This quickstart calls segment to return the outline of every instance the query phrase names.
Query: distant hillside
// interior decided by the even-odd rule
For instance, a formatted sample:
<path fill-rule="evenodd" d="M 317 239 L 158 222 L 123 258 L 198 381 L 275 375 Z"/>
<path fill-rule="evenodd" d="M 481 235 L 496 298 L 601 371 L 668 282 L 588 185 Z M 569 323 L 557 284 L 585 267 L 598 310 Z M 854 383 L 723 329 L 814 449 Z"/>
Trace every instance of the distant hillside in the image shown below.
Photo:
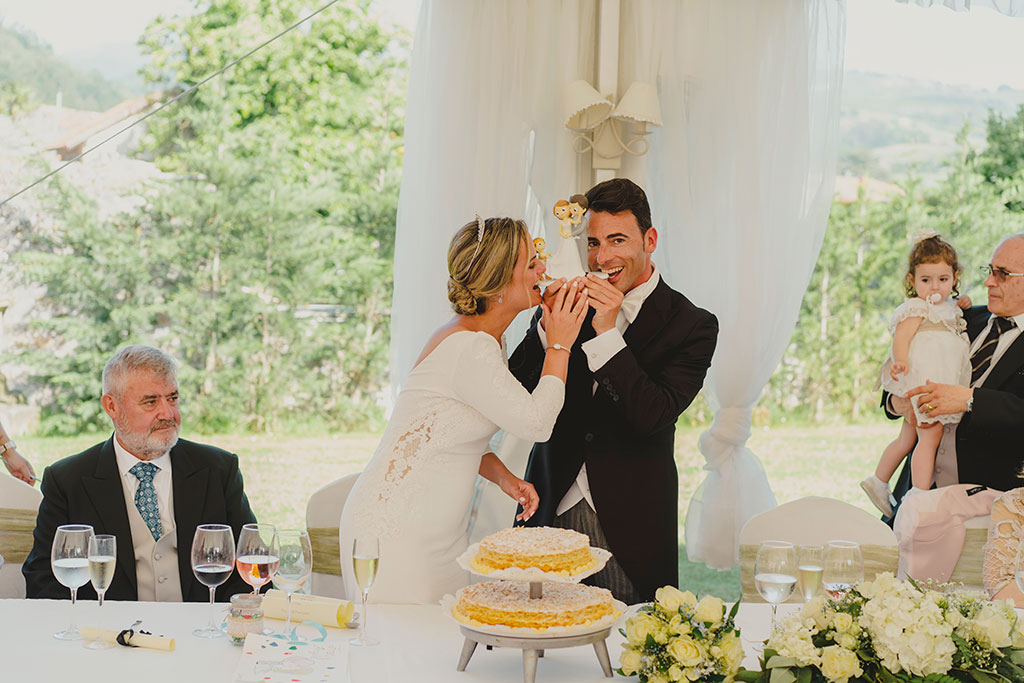
<path fill-rule="evenodd" d="M 912 168 L 927 183 L 944 175 L 944 161 L 956 152 L 955 137 L 966 120 L 970 123 L 969 139 L 977 148 L 984 147 L 986 121 L 990 109 L 1004 115 L 1012 115 L 1024 101 L 1024 91 L 1003 86 L 996 91 L 871 73 L 849 72 L 845 75 L 841 119 L 840 172 L 867 174 L 883 180 L 901 181 Z"/>
<path fill-rule="evenodd" d="M 96 71 L 79 69 L 55 55 L 51 47 L 33 36 L 4 26 L 0 26 L 0 81 L 11 81 L 25 84 L 34 91 L 36 99 L 41 103 L 54 104 L 58 91 L 62 93 L 63 104 L 71 108 L 98 111 L 104 110 L 135 94 L 126 87 L 110 83 Z"/>

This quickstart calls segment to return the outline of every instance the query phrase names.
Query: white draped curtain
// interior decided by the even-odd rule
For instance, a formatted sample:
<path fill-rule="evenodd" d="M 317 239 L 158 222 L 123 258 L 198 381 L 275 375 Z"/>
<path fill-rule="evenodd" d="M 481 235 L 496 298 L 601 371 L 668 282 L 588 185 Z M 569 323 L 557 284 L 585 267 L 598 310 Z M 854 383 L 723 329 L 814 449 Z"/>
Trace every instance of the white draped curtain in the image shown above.
<path fill-rule="evenodd" d="M 953 10 L 966 12 L 974 8 L 983 7 L 992 9 L 997 12 L 1009 16 L 1024 17 L 1024 0 L 894 0 L 903 4 L 912 4 L 922 7 L 943 6 Z"/>
<path fill-rule="evenodd" d="M 627 160 L 621 172 L 647 188 L 660 241 L 654 257 L 668 283 L 717 315 L 722 329 L 705 390 L 715 411 L 714 425 L 699 439 L 708 474 L 687 512 L 686 539 L 689 557 L 719 568 L 735 564 L 739 529 L 748 517 L 776 504 L 758 458 L 746 448 L 752 410 L 788 342 L 824 234 L 834 181 L 844 34 L 844 0 L 622 0 L 619 66 L 620 95 L 634 79 L 657 83 L 664 125 L 652 132 L 648 156 Z M 396 388 L 410 369 L 431 331 L 451 315 L 445 299 L 445 250 L 451 234 L 476 213 L 526 216 L 538 230 L 556 228 L 549 211 L 555 200 L 588 187 L 563 124 L 560 89 L 577 77 L 593 81 L 596 0 L 424 0 L 417 29 L 409 91 L 404 174 L 399 206 L 392 319 L 392 378 Z"/>

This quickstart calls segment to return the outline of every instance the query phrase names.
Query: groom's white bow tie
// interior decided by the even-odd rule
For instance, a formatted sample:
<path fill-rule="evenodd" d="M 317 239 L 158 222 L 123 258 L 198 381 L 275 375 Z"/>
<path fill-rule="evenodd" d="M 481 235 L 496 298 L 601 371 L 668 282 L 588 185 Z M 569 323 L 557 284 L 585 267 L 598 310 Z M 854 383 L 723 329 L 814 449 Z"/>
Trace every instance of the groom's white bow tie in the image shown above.
<path fill-rule="evenodd" d="M 635 296 L 631 296 L 632 292 L 625 294 L 620 310 L 625 317 L 628 324 L 631 324 L 635 319 L 645 299 L 637 292 Z"/>

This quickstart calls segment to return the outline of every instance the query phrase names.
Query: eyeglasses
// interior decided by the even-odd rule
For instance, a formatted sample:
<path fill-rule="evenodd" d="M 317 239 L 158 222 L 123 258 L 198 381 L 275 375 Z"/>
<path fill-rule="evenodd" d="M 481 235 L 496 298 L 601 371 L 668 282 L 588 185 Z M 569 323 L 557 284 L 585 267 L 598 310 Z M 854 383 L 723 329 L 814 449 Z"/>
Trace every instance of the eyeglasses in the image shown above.
<path fill-rule="evenodd" d="M 990 264 L 980 267 L 980 270 L 986 278 L 990 275 L 993 276 L 998 283 L 1004 283 L 1008 277 L 1024 277 L 1024 273 L 1018 273 L 1010 272 L 1002 268 L 994 267 Z"/>

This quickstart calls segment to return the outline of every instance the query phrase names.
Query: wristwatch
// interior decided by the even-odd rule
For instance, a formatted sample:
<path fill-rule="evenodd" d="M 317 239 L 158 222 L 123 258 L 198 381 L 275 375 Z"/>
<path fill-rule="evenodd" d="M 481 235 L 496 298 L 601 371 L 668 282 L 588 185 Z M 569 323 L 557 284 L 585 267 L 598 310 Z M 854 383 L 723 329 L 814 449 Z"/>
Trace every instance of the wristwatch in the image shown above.
<path fill-rule="evenodd" d="M 3 457 L 8 451 L 17 448 L 13 440 L 9 440 L 1 445 L 0 446 L 0 457 Z"/>

